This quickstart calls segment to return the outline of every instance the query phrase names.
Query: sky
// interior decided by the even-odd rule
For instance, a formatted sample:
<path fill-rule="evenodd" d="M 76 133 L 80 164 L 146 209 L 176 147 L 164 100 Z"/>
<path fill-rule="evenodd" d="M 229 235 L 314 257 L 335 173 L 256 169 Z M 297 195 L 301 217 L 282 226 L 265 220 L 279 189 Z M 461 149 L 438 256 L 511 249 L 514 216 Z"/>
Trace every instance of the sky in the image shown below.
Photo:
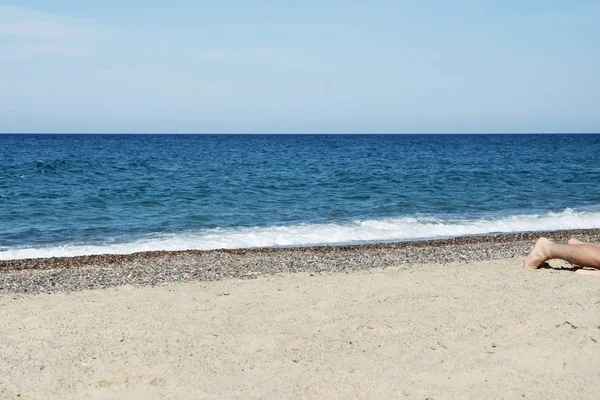
<path fill-rule="evenodd" d="M 97 133 L 465 133 L 600 132 L 600 0 L 408 1 L 395 0 L 347 1 L 286 0 L 154 1 L 13 0 L 10 4 L 0 1 L 0 132 Z"/>

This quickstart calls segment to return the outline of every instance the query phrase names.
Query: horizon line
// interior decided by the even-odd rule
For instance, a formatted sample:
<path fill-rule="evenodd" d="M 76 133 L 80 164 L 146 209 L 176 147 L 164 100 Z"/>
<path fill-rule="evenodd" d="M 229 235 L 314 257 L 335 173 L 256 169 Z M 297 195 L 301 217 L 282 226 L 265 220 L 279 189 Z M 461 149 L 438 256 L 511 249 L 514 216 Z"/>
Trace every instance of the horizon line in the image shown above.
<path fill-rule="evenodd" d="M 284 132 L 195 132 L 192 133 L 188 132 L 0 132 L 0 135 L 471 135 L 562 135 L 574 134 L 578 135 L 591 134 L 600 134 L 600 132 L 397 132 L 393 133 L 387 132 L 303 132 L 290 133 Z"/>

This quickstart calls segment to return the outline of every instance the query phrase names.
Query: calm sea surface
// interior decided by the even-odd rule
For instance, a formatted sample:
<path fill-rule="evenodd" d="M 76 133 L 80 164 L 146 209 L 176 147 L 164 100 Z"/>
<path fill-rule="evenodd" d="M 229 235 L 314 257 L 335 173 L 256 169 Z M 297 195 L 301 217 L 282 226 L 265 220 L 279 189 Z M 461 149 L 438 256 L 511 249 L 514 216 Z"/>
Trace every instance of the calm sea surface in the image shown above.
<path fill-rule="evenodd" d="M 581 228 L 600 228 L 600 135 L 0 135 L 0 259 L 104 253 L 124 253 L 147 250 L 199 249 L 371 242 L 446 237 L 485 233 Z"/>

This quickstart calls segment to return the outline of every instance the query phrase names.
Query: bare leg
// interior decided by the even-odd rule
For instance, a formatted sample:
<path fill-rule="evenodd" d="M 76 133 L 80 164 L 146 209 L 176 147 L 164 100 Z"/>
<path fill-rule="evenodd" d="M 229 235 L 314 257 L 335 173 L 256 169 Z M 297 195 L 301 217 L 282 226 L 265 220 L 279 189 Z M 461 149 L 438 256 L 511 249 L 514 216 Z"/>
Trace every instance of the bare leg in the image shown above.
<path fill-rule="evenodd" d="M 568 244 L 571 245 L 584 245 L 586 244 L 598 247 L 600 248 L 600 243 L 586 243 L 574 238 L 572 238 L 568 240 Z M 575 272 L 582 275 L 587 275 L 600 276 L 600 270 L 593 270 L 579 269 L 575 271 Z"/>
<path fill-rule="evenodd" d="M 588 244 L 580 244 L 566 245 L 554 243 L 546 238 L 539 238 L 532 250 L 525 260 L 525 266 L 536 270 L 544 262 L 551 259 L 560 259 L 576 265 L 593 268 L 600 269 L 600 247 Z"/>
<path fill-rule="evenodd" d="M 568 240 L 568 244 L 571 245 L 580 245 L 584 244 L 591 245 L 598 247 L 600 247 L 600 243 L 588 243 L 580 241 L 574 238 L 572 238 Z"/>

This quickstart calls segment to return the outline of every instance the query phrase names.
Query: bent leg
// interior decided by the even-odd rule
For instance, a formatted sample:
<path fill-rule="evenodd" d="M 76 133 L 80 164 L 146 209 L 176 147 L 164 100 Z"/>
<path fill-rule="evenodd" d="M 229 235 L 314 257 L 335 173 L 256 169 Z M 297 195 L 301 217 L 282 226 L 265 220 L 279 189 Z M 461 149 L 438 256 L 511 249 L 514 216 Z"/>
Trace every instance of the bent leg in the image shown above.
<path fill-rule="evenodd" d="M 583 242 L 574 238 L 572 238 L 568 240 L 568 244 L 571 245 L 580 245 L 584 244 L 591 245 L 598 247 L 600 247 L 600 243 L 589 243 Z"/>
<path fill-rule="evenodd" d="M 589 244 L 580 244 L 566 245 L 554 243 L 546 238 L 539 238 L 532 250 L 525 260 L 525 266 L 536 270 L 544 262 L 551 259 L 560 259 L 579 266 L 595 268 L 600 270 L 600 247 Z"/>

